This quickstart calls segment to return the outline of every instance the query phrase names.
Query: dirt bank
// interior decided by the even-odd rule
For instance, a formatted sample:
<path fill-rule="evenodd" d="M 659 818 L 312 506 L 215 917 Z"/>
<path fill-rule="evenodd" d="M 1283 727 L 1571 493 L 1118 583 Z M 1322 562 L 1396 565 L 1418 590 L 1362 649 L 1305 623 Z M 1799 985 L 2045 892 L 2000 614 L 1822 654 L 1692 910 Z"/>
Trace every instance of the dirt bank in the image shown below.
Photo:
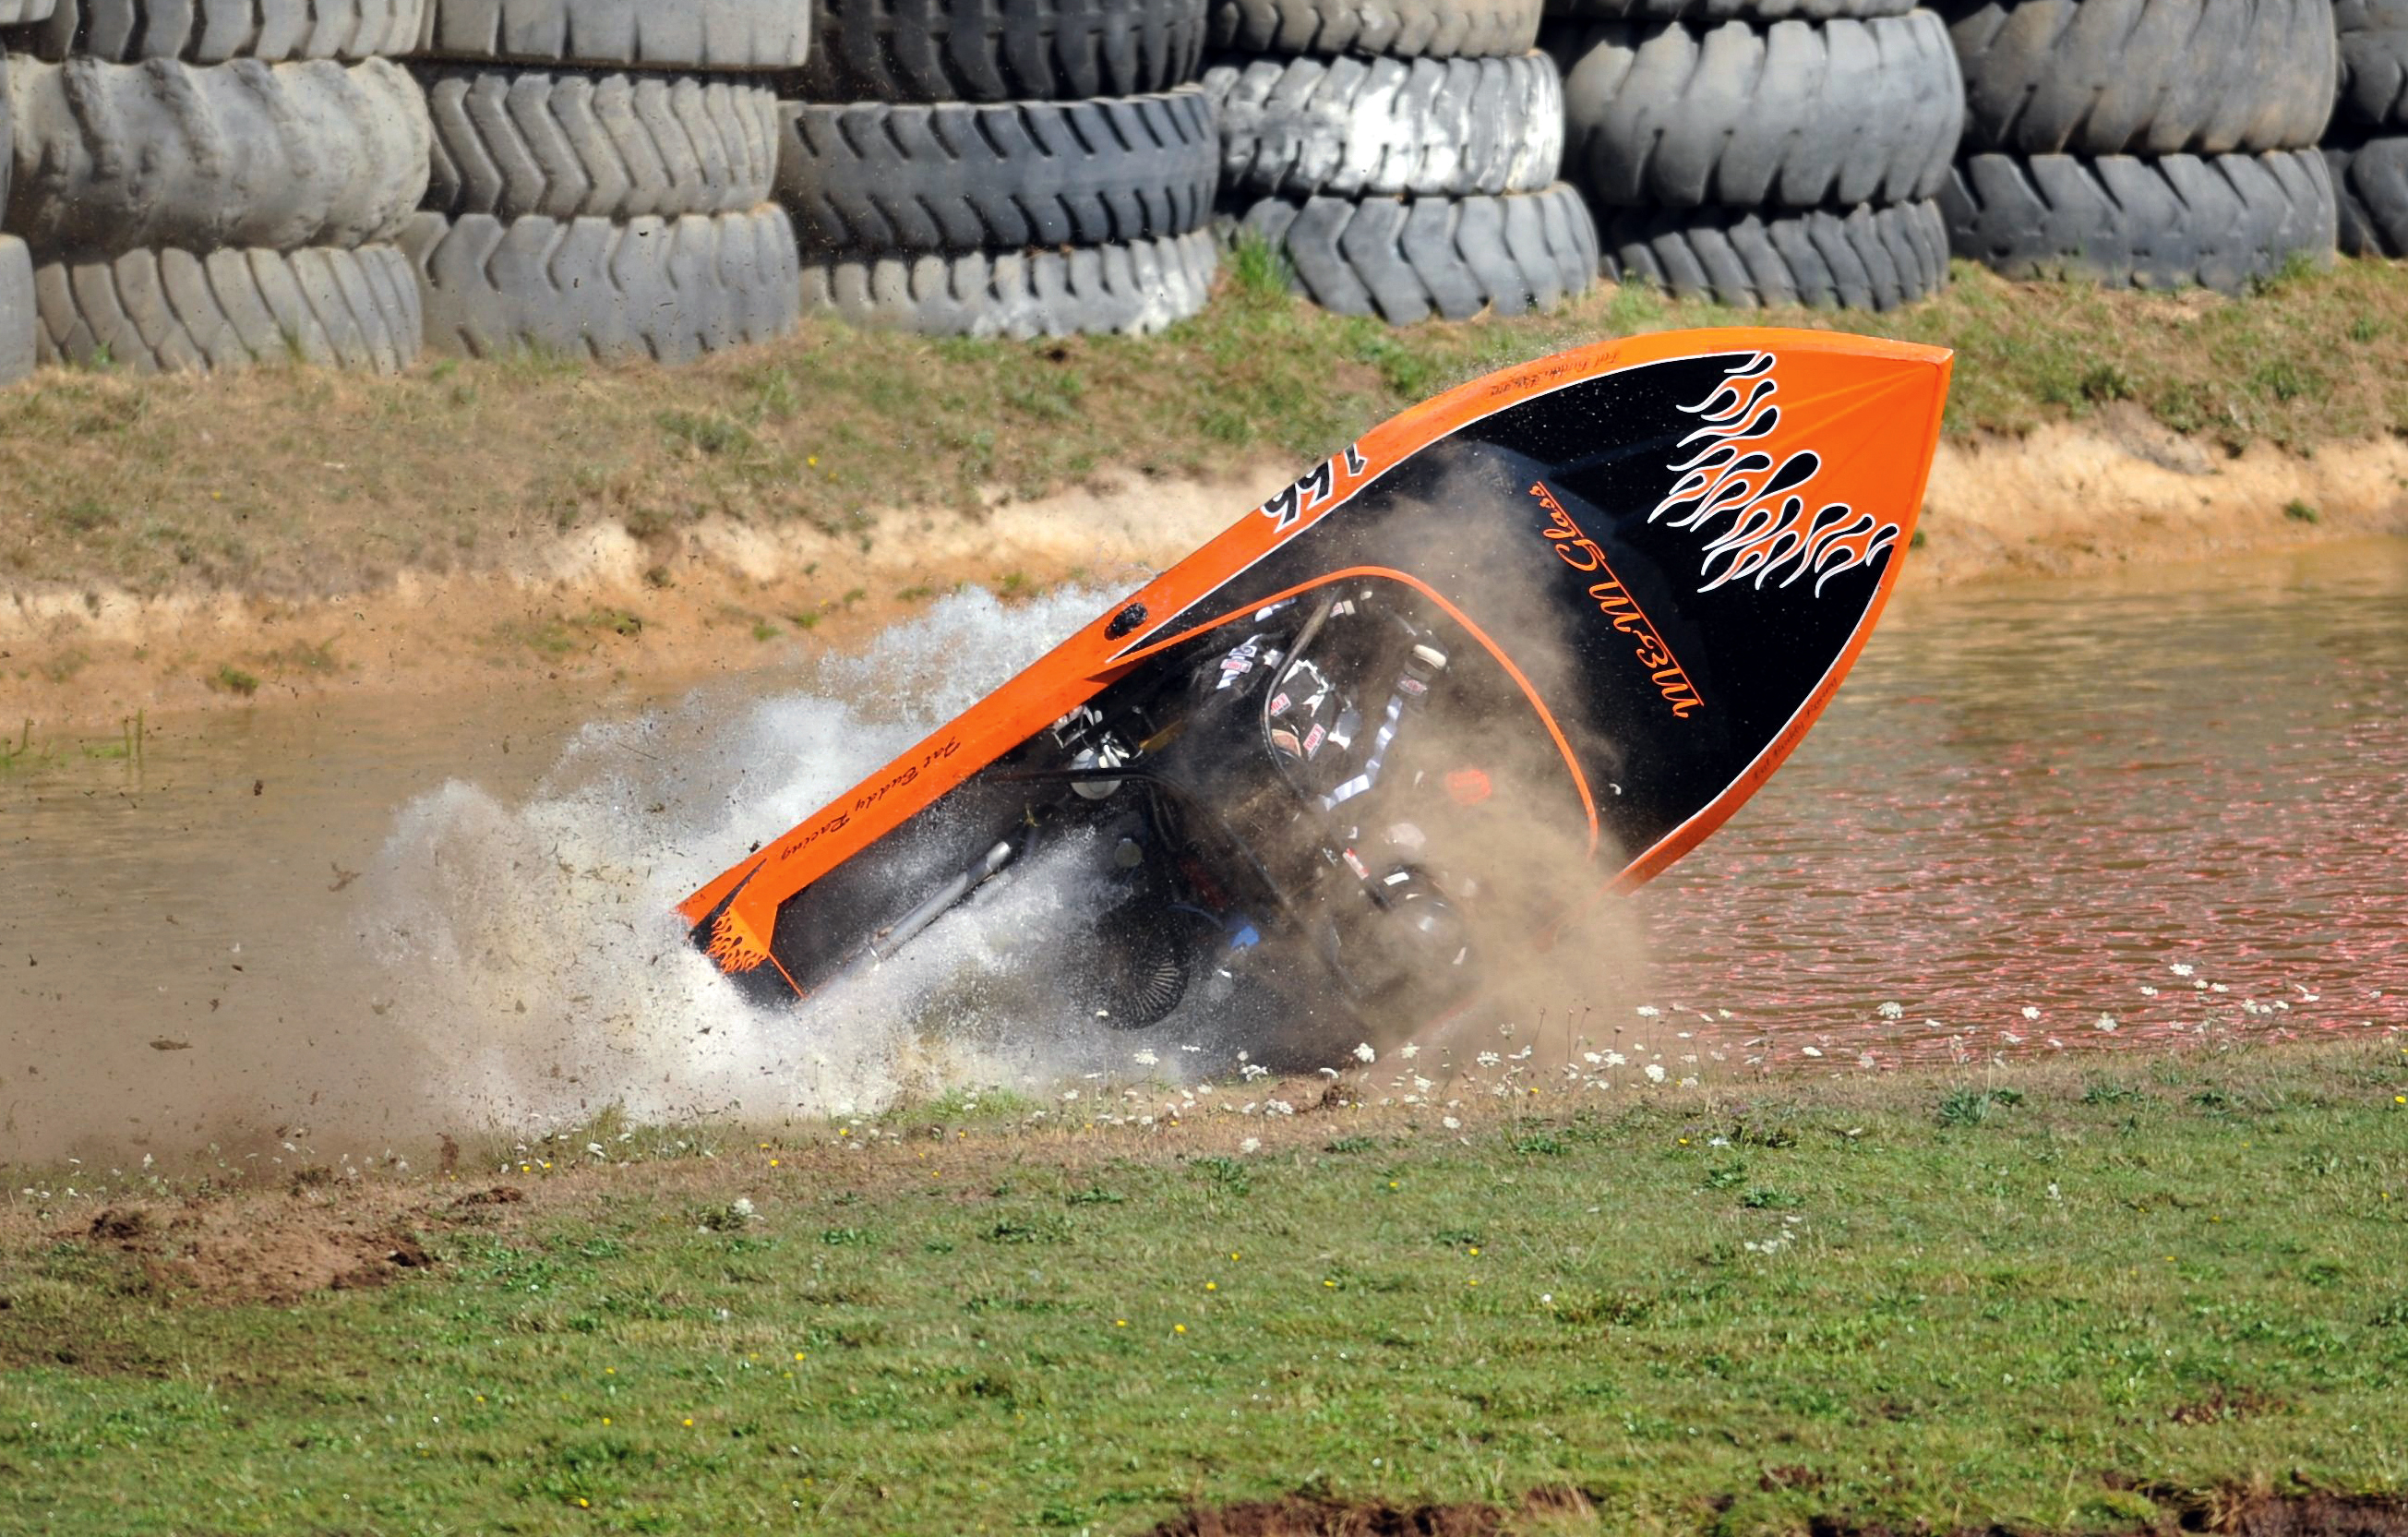
<path fill-rule="evenodd" d="M 0 600 L 0 662 L 17 737 L 42 740 L 111 731 L 130 715 L 270 706 L 355 690 L 440 697 L 504 677 L 619 678 L 670 684 L 773 662 L 796 647 L 845 644 L 962 582 L 1012 594 L 1068 581 L 1124 589 L 1182 555 L 1287 480 L 1293 466 L 1268 459 L 1217 472 L 1153 476 L 1126 470 L 1096 473 L 1070 492 L 1026 500 L 993 496 L 984 510 L 887 509 L 837 532 L 801 519 L 764 524 L 714 514 L 671 535 L 639 538 L 618 522 L 521 534 L 501 555 L 450 572 L 408 568 L 363 578 L 358 589 L 314 595 L 226 589 L 148 594 L 119 585 L 22 581 Z M 2335 538 L 2408 532 L 2408 442 L 2392 436 L 2300 454 L 2261 440 L 2236 455 L 2166 429 L 2136 409 L 2117 407 L 2082 423 L 1942 441 L 1907 581 L 1924 588 L 2021 575 L 2065 574 L 2237 556 Z"/>

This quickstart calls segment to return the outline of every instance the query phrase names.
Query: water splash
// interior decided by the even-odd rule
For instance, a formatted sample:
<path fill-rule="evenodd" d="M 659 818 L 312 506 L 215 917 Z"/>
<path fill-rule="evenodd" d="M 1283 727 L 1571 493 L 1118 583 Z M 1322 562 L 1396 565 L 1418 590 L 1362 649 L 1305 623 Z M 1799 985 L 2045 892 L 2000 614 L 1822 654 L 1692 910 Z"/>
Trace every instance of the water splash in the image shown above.
<path fill-rule="evenodd" d="M 444 1115 L 514 1127 L 573 1118 L 611 1103 L 642 1119 L 717 1114 L 759 1119 L 875 1110 L 910 1085 L 1046 1076 L 1075 1061 L 1080 1032 L 1009 984 L 1011 957 L 1068 898 L 1069 852 L 940 922 L 901 964 L 802 1006 L 751 1007 L 690 944 L 672 906 L 757 840 L 783 830 L 1006 680 L 1104 606 L 1108 595 L 1070 590 L 1013 606 L 975 589 L 950 596 L 855 654 L 823 658 L 800 692 L 760 699 L 705 690 L 674 708 L 580 730 L 533 793 L 516 804 L 457 780 L 408 804 L 367 877 L 372 945 L 389 978 L 388 1023 L 414 1047 L 427 1096 Z"/>

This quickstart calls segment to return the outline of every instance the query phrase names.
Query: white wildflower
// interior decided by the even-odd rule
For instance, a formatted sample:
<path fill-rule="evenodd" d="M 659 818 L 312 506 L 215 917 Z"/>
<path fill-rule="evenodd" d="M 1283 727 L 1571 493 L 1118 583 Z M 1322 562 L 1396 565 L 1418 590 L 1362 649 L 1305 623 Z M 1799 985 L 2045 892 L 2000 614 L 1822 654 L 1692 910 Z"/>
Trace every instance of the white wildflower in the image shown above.
<path fill-rule="evenodd" d="M 1286 1116 L 1294 1116 L 1295 1109 L 1293 1104 L 1283 1100 L 1272 1099 L 1265 1102 L 1264 1109 L 1267 1113 Z"/>
<path fill-rule="evenodd" d="M 2035 1006 L 2027 1005 L 2020 1010 L 2021 1017 L 2028 1021 L 2037 1020 L 2041 1015 L 2041 1011 Z"/>
<path fill-rule="evenodd" d="M 1609 1051 L 1604 1054 L 1603 1065 L 1609 1068 L 1627 1066 L 1627 1058 L 1620 1052 Z"/>
<path fill-rule="evenodd" d="M 1636 1007 L 1635 1013 L 1639 1017 L 1649 1018 L 1657 1017 L 1661 1011 L 1655 1005 L 1641 1005 Z"/>
<path fill-rule="evenodd" d="M 739 1219 L 750 1220 L 755 1215 L 754 1204 L 748 1198 L 738 1197 L 730 1204 L 730 1212 Z"/>
<path fill-rule="evenodd" d="M 2194 974 L 2195 969 L 2191 964 L 2176 962 L 2170 965 L 2168 969 L 2171 973 L 2178 977 L 2189 977 Z"/>
<path fill-rule="evenodd" d="M 1476 1059 L 1477 1065 L 1485 1068 L 1492 1068 L 1500 1065 L 1501 1059 L 1498 1053 L 1490 1051 L 1484 1051 L 1478 1054 Z"/>
<path fill-rule="evenodd" d="M 2140 984 L 2139 991 L 2143 997 L 2154 998 L 2159 996 L 2159 990 L 2152 984 Z"/>
<path fill-rule="evenodd" d="M 1645 1066 L 1643 1070 L 1650 1083 L 1662 1084 L 1667 1076 L 1666 1070 L 1660 1064 L 1650 1063 Z"/>
<path fill-rule="evenodd" d="M 1269 1075 L 1269 1070 L 1256 1063 L 1247 1062 L 1241 1065 L 1241 1076 L 1246 1081 L 1251 1082 Z"/>
<path fill-rule="evenodd" d="M 1368 1065 L 1376 1062 L 1377 1055 L 1373 1047 L 1367 1042 L 1361 1042 L 1354 1049 L 1353 1056 L 1359 1061 Z"/>
<path fill-rule="evenodd" d="M 1411 1060 L 1416 1057 L 1420 1054 L 1421 1048 L 1417 1043 L 1407 1043 L 1399 1049 L 1399 1056 L 1406 1060 Z"/>
<path fill-rule="evenodd" d="M 1461 1123 L 1456 1117 L 1450 1115 L 1442 1117 L 1441 1123 L 1444 1128 L 1450 1130 L 1459 1129 Z"/>
<path fill-rule="evenodd" d="M 2118 1028 L 2118 1022 L 2113 1015 L 2101 1013 L 2094 1025 L 2094 1028 L 2101 1032 L 2112 1033 Z"/>
<path fill-rule="evenodd" d="M 1149 1068 L 1156 1066 L 1159 1060 L 1157 1054 L 1150 1049 L 1141 1049 L 1134 1054 L 1134 1060 L 1140 1066 Z"/>
<path fill-rule="evenodd" d="M 1241 1154 L 1252 1154 L 1259 1151 L 1262 1145 L 1260 1139 L 1256 1137 L 1248 1137 L 1241 1142 L 1239 1149 Z"/>
<path fill-rule="evenodd" d="M 1801 1055 L 1811 1058 L 1820 1058 L 1825 1055 L 1819 1048 L 1813 1046 L 1807 1046 L 1802 1049 Z"/>
<path fill-rule="evenodd" d="M 1897 1019 L 1903 1016 L 1903 1005 L 1893 1000 L 1882 1002 L 1877 1009 L 1878 1016 L 1888 1019 Z"/>

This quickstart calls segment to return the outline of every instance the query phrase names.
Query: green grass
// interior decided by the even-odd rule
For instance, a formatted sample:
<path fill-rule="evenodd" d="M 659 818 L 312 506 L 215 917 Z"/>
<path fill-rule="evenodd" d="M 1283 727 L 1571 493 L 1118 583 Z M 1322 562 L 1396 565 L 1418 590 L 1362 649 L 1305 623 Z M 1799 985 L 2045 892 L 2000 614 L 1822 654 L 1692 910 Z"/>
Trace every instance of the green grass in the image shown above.
<path fill-rule="evenodd" d="M 0 1259 L 0 1529 L 131 1534 L 179 1531 L 1138 1531 L 1181 1507 L 1310 1488 L 1352 1497 L 1512 1500 L 1541 1485 L 1586 1490 L 1611 1531 L 1800 1532 L 1818 1515 L 1931 1528 L 2130 1529 L 2232 1488 L 2408 1489 L 2399 1384 L 2408 1380 L 2408 1058 L 2390 1045 L 1869 1083 L 1528 1098 L 1442 1132 L 1424 1112 L 1366 1110 L 1096 1131 L 1028 1131 L 1025 1106 L 964 1095 L 889 1122 L 768 1142 L 696 1135 L 670 1161 L 604 1165 L 573 1132 L 509 1164 L 524 1203 L 455 1211 L 448 1199 L 490 1182 L 328 1184 L 249 1199 L 279 1223 L 324 1200 L 329 1223 L 396 1207 L 438 1261 L 382 1289 L 322 1293 L 290 1307 L 194 1303 L 116 1248 L 72 1241 L 65 1218 L 19 1222 Z"/>
<path fill-rule="evenodd" d="M 2014 434 L 2115 409 L 2234 449 L 2267 439 L 2295 450 L 2408 431 L 2408 264 L 2362 261 L 2286 273 L 2244 298 L 2113 292 L 2075 284 L 2012 282 L 1962 264 L 1943 295 L 1894 313 L 1738 309 L 1609 287 L 1545 315 L 1403 326 L 1324 313 L 1288 294 L 1280 255 L 1254 245 L 1231 254 L 1211 306 L 1155 338 L 1095 337 L 1023 343 L 863 333 L 813 320 L 792 338 L 674 371 L 531 358 L 432 362 L 398 379 L 362 380 L 303 368 L 197 381 L 53 369 L 0 395 L 0 477 L 20 514 L 0 529 L 0 572 L 30 581 L 291 593 L 351 591 L 408 567 L 439 571 L 506 559 L 518 539 L 611 523 L 651 541 L 709 516 L 867 536 L 891 509 L 982 510 L 996 495 L 1034 497 L 1114 468 L 1156 477 L 1305 465 L 1445 386 L 1534 356 L 1621 334 L 1732 323 L 1828 326 L 1951 346 L 1958 353 L 1947 431 Z"/>

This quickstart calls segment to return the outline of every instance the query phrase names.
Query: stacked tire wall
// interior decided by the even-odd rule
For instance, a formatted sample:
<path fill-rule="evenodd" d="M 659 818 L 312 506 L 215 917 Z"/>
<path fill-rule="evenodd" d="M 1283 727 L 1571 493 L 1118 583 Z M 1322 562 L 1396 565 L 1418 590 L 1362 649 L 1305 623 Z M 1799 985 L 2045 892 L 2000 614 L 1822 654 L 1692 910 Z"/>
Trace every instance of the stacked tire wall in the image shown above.
<path fill-rule="evenodd" d="M 422 344 L 421 306 L 396 237 L 426 184 L 430 133 L 424 100 L 407 71 L 389 58 L 416 42 L 420 0 L 0 0 L 7 99 L 5 239 L 0 239 L 0 377 L 22 369 L 25 314 L 38 359 L 150 371 L 229 369 L 278 359 L 393 373 L 415 360 Z"/>
<path fill-rule="evenodd" d="M 523 351 L 567 356 L 684 362 L 723 348 L 787 335 L 796 323 L 797 263 L 792 224 L 771 199 L 777 155 L 776 78 L 807 62 L 810 38 L 810 0 L 429 0 L 413 69 L 425 93 L 432 122 L 431 167 L 423 206 L 402 234 L 424 305 L 431 348 L 483 357 Z"/>
<path fill-rule="evenodd" d="M 1213 0 L 1213 62 L 1205 80 L 1222 113 L 1222 197 L 1227 218 L 1285 251 L 1298 287 L 1319 305 L 1343 314 L 1378 315 L 1393 323 L 1546 309 L 1592 286 L 1598 270 L 1597 229 L 1577 192 L 1559 180 L 1564 129 L 1562 83 L 1553 60 L 1536 50 L 1540 0 Z"/>
<path fill-rule="evenodd" d="M 2408 257 L 2408 0 L 2340 0 L 2335 8 L 2339 55 L 2339 93 L 2324 155 L 2335 186 L 2340 250 L 2357 256 Z"/>
<path fill-rule="evenodd" d="M 2233 293 L 2300 258 L 2329 261 L 2337 234 L 2333 180 L 2317 147 L 2335 96 L 2337 54 L 2333 0 L 1945 0 L 1950 30 L 1966 79 L 1970 112 L 1962 159 L 1943 198 L 1954 251 L 2016 278 L 2073 277 L 2113 285 L 2171 287 L 2197 284 Z"/>
<path fill-rule="evenodd" d="M 1597 208 L 1608 275 L 1739 306 L 1796 303 L 1884 309 L 1922 297 L 1945 285 L 1948 247 L 1936 197 L 1945 184 L 1964 114 L 1961 80 L 1942 19 L 1903 0 L 1552 0 L 1546 43 L 1563 69 L 1570 123 L 1569 169 Z"/>
<path fill-rule="evenodd" d="M 1091 332 L 1150 333 L 1203 308 L 1216 266 L 1209 230 L 1218 145 L 1211 103 L 1194 82 L 1200 70 L 1207 0 L 820 0 L 819 46 L 781 106 L 778 187 L 802 246 L 802 306 L 862 325 L 947 335 L 1033 337 Z"/>

